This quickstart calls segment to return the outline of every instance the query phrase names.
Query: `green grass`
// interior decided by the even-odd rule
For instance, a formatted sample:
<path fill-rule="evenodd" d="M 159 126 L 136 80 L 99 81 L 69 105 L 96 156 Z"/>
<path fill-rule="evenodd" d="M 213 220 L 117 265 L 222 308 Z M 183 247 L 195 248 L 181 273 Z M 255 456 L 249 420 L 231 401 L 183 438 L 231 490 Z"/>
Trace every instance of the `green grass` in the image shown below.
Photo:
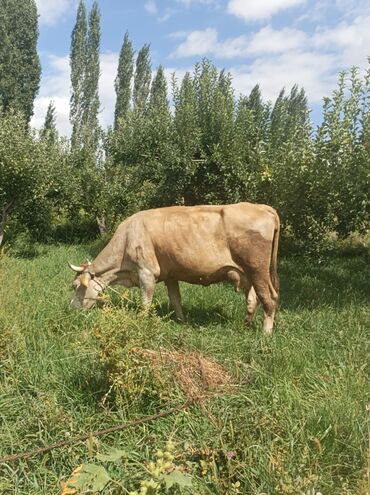
<path fill-rule="evenodd" d="M 100 438 L 92 450 L 102 452 L 113 446 L 128 452 L 124 460 L 106 466 L 112 476 L 129 490 L 134 490 L 145 477 L 144 463 L 171 437 L 175 441 L 178 462 L 186 465 L 193 478 L 193 488 L 185 494 L 282 494 L 365 495 L 368 440 L 366 405 L 370 400 L 369 368 L 370 364 L 370 264 L 367 256 L 330 258 L 319 263 L 299 257 L 280 260 L 281 304 L 274 335 L 270 338 L 263 337 L 261 309 L 251 330 L 243 328 L 245 301 L 227 284 L 203 288 L 182 284 L 183 305 L 188 318 L 187 324 L 179 324 L 168 317 L 169 309 L 164 287 L 157 286 L 155 316 L 144 318 L 132 304 L 123 303 L 114 295 L 115 304 L 86 313 L 71 311 L 68 305 L 73 277 L 66 265 L 67 260 L 77 262 L 96 255 L 99 245 L 45 247 L 38 256 L 28 259 L 3 256 L 0 260 L 0 456 L 36 448 L 80 433 L 103 428 L 161 410 L 182 400 L 181 393 L 177 388 L 162 391 L 154 381 L 146 392 L 135 398 L 135 390 L 109 393 L 104 409 L 99 402 L 109 390 L 111 376 L 100 359 L 102 350 L 107 355 L 120 355 L 120 345 L 109 348 L 109 339 L 124 346 L 138 344 L 154 349 L 163 346 L 174 349 L 198 350 L 225 366 L 240 386 L 232 392 L 219 395 L 203 405 L 140 427 Z M 95 461 L 84 441 L 74 446 L 58 450 L 15 464 L 0 464 L 0 493 L 6 495 L 59 494 L 61 480 L 66 480 L 77 465 Z M 127 493 L 117 485 L 109 484 L 103 493 Z M 225 453 L 232 451 L 234 456 L 228 461 Z M 135 290 L 129 297 L 139 300 Z"/>

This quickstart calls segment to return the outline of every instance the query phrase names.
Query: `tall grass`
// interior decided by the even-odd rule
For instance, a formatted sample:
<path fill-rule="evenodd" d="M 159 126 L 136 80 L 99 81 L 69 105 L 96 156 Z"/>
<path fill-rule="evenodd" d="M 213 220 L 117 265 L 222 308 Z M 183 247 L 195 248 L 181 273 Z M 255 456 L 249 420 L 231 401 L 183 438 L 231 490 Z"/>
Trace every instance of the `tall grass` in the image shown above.
<path fill-rule="evenodd" d="M 136 394 L 127 380 L 112 390 L 112 378 L 101 354 L 123 357 L 126 346 L 138 345 L 152 349 L 165 348 L 198 351 L 222 364 L 234 377 L 238 387 L 189 410 L 153 423 L 104 437 L 88 447 L 84 442 L 15 464 L 0 464 L 0 494 L 59 494 L 61 480 L 68 478 L 75 467 L 92 459 L 95 451 L 104 452 L 110 445 L 125 450 L 127 457 L 108 467 L 112 476 L 128 490 L 135 489 L 145 474 L 144 464 L 170 437 L 175 441 L 177 457 L 193 476 L 193 487 L 183 493 L 210 494 L 283 494 L 366 495 L 367 426 L 365 405 L 370 401 L 369 365 L 370 291 L 369 259 L 365 256 L 337 257 L 318 262 L 300 257 L 282 259 L 280 263 L 281 303 L 275 334 L 270 338 L 263 337 L 261 311 L 250 331 L 243 327 L 245 305 L 242 297 L 234 293 L 231 286 L 222 284 L 205 288 L 183 284 L 182 292 L 187 324 L 179 324 L 172 319 L 164 287 L 157 286 L 154 315 L 143 317 L 137 309 L 138 294 L 132 290 L 129 303 L 114 293 L 109 304 L 86 313 L 72 311 L 68 305 L 73 277 L 65 262 L 92 258 L 98 249 L 96 245 L 45 247 L 39 255 L 29 259 L 4 256 L 0 259 L 0 457 L 41 446 L 64 438 L 156 412 L 170 403 L 180 403 L 182 391 L 176 388 L 163 390 L 160 384 L 148 382 L 148 394 Z M 109 484 L 103 493 L 126 493 L 119 485 Z"/>

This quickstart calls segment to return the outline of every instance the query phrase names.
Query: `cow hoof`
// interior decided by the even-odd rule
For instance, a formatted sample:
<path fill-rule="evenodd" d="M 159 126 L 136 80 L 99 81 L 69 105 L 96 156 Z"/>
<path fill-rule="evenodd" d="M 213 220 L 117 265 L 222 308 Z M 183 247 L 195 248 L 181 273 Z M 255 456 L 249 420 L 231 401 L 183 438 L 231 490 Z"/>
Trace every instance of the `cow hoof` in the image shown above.
<path fill-rule="evenodd" d="M 271 329 L 264 329 L 263 332 L 264 335 L 268 337 L 272 336 L 273 330 Z"/>

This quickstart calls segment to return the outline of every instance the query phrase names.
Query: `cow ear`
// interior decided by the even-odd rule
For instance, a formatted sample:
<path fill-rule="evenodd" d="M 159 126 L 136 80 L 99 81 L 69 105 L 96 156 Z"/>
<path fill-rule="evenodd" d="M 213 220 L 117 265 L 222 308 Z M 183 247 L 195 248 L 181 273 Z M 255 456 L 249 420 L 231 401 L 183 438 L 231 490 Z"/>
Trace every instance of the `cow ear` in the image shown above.
<path fill-rule="evenodd" d="M 87 265 L 88 271 L 93 278 L 95 276 L 95 272 L 92 268 L 92 262 L 88 260 L 87 261 Z"/>
<path fill-rule="evenodd" d="M 83 285 L 87 288 L 89 284 L 90 278 L 89 274 L 87 273 L 83 273 L 79 278 L 80 281 L 82 285 Z"/>

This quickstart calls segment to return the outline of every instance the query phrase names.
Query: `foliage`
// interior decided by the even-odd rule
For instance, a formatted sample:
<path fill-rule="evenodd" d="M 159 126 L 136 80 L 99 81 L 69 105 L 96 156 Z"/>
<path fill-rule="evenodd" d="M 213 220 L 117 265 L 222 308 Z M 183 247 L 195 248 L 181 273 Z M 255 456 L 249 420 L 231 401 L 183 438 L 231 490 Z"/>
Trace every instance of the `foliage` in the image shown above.
<path fill-rule="evenodd" d="M 31 239 L 43 238 L 50 231 L 51 215 L 51 208 L 53 199 L 60 195 L 63 180 L 61 176 L 64 172 L 63 167 L 63 150 L 56 146 L 51 146 L 47 140 L 43 139 L 38 140 L 26 127 L 24 118 L 20 115 L 12 112 L 8 112 L 0 117 L 0 219 L 0 228 L 4 231 L 11 221 L 15 226 L 14 230 L 23 231 L 28 230 Z"/>
<path fill-rule="evenodd" d="M 52 100 L 49 104 L 45 118 L 44 124 L 41 130 L 41 138 L 47 140 L 50 145 L 54 145 L 58 139 L 58 133 L 56 125 L 56 110 L 55 105 Z"/>
<path fill-rule="evenodd" d="M 130 107 L 131 97 L 131 83 L 133 75 L 133 55 L 134 55 L 132 43 L 129 38 L 128 32 L 126 32 L 124 38 L 123 44 L 120 53 L 117 75 L 115 83 L 116 96 L 117 94 L 115 109 L 114 127 L 116 131 L 120 120 L 126 117 Z"/>
<path fill-rule="evenodd" d="M 134 109 L 140 112 L 144 111 L 146 107 L 147 101 L 149 95 L 151 76 L 150 44 L 145 44 L 141 49 L 138 54 L 136 61 L 136 65 L 134 79 L 133 95 L 133 99 Z"/>
<path fill-rule="evenodd" d="M 98 120 L 98 114 L 100 107 L 98 88 L 100 72 L 100 14 L 97 2 L 93 3 L 88 19 L 86 21 L 86 9 L 83 1 L 80 1 L 77 13 L 76 23 L 72 33 L 70 58 L 72 90 L 70 116 L 72 126 L 71 151 L 68 157 L 71 167 L 74 186 L 70 192 L 70 210 L 75 211 L 83 208 L 91 215 L 95 217 L 101 232 L 105 232 L 105 211 L 106 207 L 105 194 L 105 175 L 102 163 L 103 152 L 101 148 L 102 132 Z"/>
<path fill-rule="evenodd" d="M 98 120 L 98 113 L 100 109 L 100 103 L 98 89 L 100 73 L 100 40 L 101 36 L 100 29 L 100 14 L 97 2 L 94 0 L 89 16 L 86 49 L 84 86 L 83 97 L 83 113 L 82 117 L 83 133 L 83 146 L 93 152 L 97 152 L 100 136 L 100 128 Z"/>
<path fill-rule="evenodd" d="M 2 0 L 0 6 L 0 108 L 6 112 L 10 109 L 22 113 L 27 124 L 33 113 L 33 103 L 38 92 L 41 72 L 39 57 L 37 53 L 38 27 L 38 20 L 36 4 L 34 0 Z"/>
<path fill-rule="evenodd" d="M 113 186 L 114 194 L 111 210 L 118 217 L 140 209 L 166 205 L 181 204 L 224 203 L 247 201 L 272 204 L 278 211 L 282 221 L 284 235 L 293 240 L 300 249 L 322 249 L 333 232 L 344 238 L 354 231 L 365 232 L 369 227 L 369 190 L 370 186 L 368 140 L 369 73 L 361 81 L 357 69 L 353 69 L 349 77 L 344 74 L 340 77 L 339 86 L 332 99 L 327 98 L 324 105 L 324 120 L 315 133 L 310 120 L 307 99 L 304 89 L 294 86 L 289 93 L 282 89 L 274 104 L 264 102 L 258 84 L 253 88 L 249 96 L 242 96 L 235 102 L 231 76 L 223 71 L 219 72 L 210 61 L 204 60 L 195 67 L 193 75 L 186 73 L 180 84 L 173 76 L 172 87 L 174 112 L 169 111 L 163 71 L 161 66 L 153 82 L 149 102 L 146 89 L 141 106 L 128 113 L 122 126 L 110 134 L 108 145 L 108 183 L 119 181 L 121 192 Z M 154 91 L 161 95 L 161 103 L 154 103 Z"/>
<path fill-rule="evenodd" d="M 156 461 L 150 461 L 144 468 L 149 479 L 142 479 L 140 482 L 140 490 L 128 491 L 125 487 L 124 490 L 131 495 L 151 495 L 171 493 L 179 493 L 178 491 L 174 492 L 173 487 L 181 488 L 191 487 L 192 483 L 192 479 L 190 475 L 180 471 L 184 466 L 176 466 L 174 459 L 174 446 L 173 441 L 169 440 L 164 451 L 158 449 L 155 455 Z M 88 491 L 92 493 L 96 493 L 101 491 L 110 484 L 113 485 L 123 486 L 119 481 L 111 478 L 107 471 L 101 464 L 83 464 L 74 470 L 70 479 L 62 485 L 63 489 L 61 495 L 72 495 L 82 491 Z M 96 460 L 106 463 L 117 463 L 123 458 L 127 459 L 128 453 L 124 450 L 115 449 L 111 449 L 107 454 L 96 454 Z"/>
<path fill-rule="evenodd" d="M 86 8 L 84 2 L 80 0 L 77 12 L 76 22 L 71 37 L 71 52 L 70 56 L 71 76 L 71 80 L 72 90 L 70 102 L 70 119 L 72 127 L 72 135 L 71 139 L 72 149 L 79 148 L 82 142 L 82 133 L 83 111 L 84 104 L 83 100 L 84 94 L 84 86 L 86 67 L 85 69 L 87 27 L 86 12 Z"/>
<path fill-rule="evenodd" d="M 196 65 L 192 74 L 187 72 L 180 82 L 173 74 L 170 99 L 164 69 L 161 64 L 152 76 L 150 46 L 146 43 L 138 53 L 134 67 L 134 48 L 126 32 L 121 49 L 115 86 L 117 97 L 114 124 L 104 134 L 98 123 L 99 103 L 98 83 L 100 72 L 100 13 L 95 1 L 87 19 L 86 4 L 81 0 L 72 34 L 70 59 L 72 88 L 70 117 L 73 133 L 69 143 L 58 138 L 55 127 L 55 109 L 50 104 L 40 138 L 30 133 L 26 144 L 40 151 L 49 167 L 44 163 L 40 170 L 47 170 L 50 185 L 41 177 L 37 185 L 43 192 L 34 206 L 26 201 L 13 231 L 41 225 L 46 238 L 55 236 L 59 225 L 76 225 L 76 219 L 83 219 L 84 228 L 94 217 L 101 232 L 111 231 L 122 218 L 142 209 L 173 205 L 218 204 L 245 201 L 270 204 L 276 208 L 282 221 L 282 236 L 303 251 L 322 251 L 328 248 L 332 236 L 345 238 L 356 232 L 363 234 L 369 230 L 370 216 L 369 92 L 370 70 L 362 78 L 357 67 L 340 74 L 338 85 L 332 96 L 324 99 L 322 123 L 315 129 L 312 124 L 305 90 L 294 85 L 290 91 L 282 89 L 275 102 L 265 101 L 257 83 L 248 95 L 235 96 L 231 75 L 205 59 Z M 2 201 L 2 230 L 8 215 L 8 201 Z M 13 193 L 4 182 L 2 195 L 11 197 Z M 32 224 L 25 218 L 37 218 Z M 59 169 L 54 165 L 57 159 L 60 164 Z"/>

